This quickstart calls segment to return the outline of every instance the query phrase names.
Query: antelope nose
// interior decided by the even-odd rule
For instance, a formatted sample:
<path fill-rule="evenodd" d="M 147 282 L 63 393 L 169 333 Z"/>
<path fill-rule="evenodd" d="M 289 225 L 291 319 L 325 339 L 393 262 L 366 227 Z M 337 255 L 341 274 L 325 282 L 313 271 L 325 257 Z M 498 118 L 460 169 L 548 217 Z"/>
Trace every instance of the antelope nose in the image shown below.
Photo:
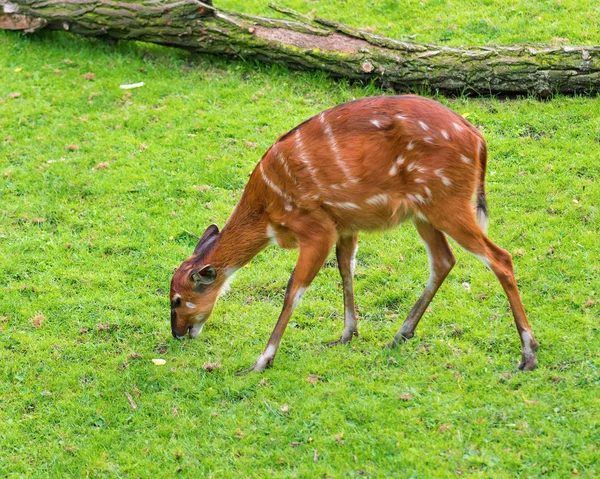
<path fill-rule="evenodd" d="M 184 339 L 185 335 L 181 336 L 178 336 L 175 330 L 173 328 L 172 332 L 172 336 L 176 339 L 180 340 Z"/>

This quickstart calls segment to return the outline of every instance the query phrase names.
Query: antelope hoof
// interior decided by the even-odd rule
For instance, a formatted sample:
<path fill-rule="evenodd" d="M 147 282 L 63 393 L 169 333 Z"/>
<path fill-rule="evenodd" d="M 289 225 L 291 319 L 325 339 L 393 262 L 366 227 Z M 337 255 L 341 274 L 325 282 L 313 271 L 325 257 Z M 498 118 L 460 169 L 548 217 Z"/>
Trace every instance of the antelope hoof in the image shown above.
<path fill-rule="evenodd" d="M 407 332 L 405 333 L 399 332 L 394 338 L 393 340 L 385 345 L 384 348 L 392 349 L 396 347 L 400 344 L 410 339 L 414 336 L 414 332 Z"/>
<path fill-rule="evenodd" d="M 353 336 L 359 337 L 358 330 L 354 330 L 349 332 L 348 333 L 344 332 L 339 340 L 334 341 L 324 344 L 328 347 L 333 347 L 342 344 L 347 344 L 351 342 Z"/>
<path fill-rule="evenodd" d="M 518 368 L 519 370 L 526 371 L 531 371 L 535 369 L 536 365 L 537 362 L 535 353 L 531 353 L 527 354 L 523 353 L 522 357 L 522 361 Z"/>
<path fill-rule="evenodd" d="M 261 373 L 265 371 L 265 369 L 273 364 L 273 358 L 265 358 L 261 355 L 254 365 L 247 369 L 242 370 L 235 373 L 236 377 L 250 373 Z"/>

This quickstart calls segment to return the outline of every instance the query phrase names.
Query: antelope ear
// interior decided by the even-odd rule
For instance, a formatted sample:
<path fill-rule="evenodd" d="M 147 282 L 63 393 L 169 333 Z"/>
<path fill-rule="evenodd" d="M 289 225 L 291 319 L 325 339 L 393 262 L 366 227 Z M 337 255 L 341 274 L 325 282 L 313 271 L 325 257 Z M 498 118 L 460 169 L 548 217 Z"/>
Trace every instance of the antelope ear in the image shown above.
<path fill-rule="evenodd" d="M 194 255 L 202 254 L 206 252 L 213 246 L 216 239 L 219 233 L 218 225 L 212 224 L 206 230 L 200 239 L 194 251 Z"/>
<path fill-rule="evenodd" d="M 214 282 L 216 278 L 217 273 L 215 268 L 211 265 L 206 265 L 197 272 L 192 273 L 191 278 L 198 284 L 210 284 Z"/>

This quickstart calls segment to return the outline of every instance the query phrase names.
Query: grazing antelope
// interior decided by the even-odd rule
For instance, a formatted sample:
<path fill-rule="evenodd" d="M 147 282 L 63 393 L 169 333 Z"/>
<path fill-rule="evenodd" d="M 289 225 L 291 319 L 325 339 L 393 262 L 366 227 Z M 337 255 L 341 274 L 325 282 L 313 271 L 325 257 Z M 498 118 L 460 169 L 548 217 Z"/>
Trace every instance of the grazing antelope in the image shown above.
<path fill-rule="evenodd" d="M 188 331 L 192 339 L 199 334 L 231 276 L 271 243 L 287 248 L 299 247 L 299 257 L 287 287 L 282 311 L 266 347 L 253 366 L 244 372 L 261 372 L 272 364 L 289 319 L 302 296 L 322 266 L 334 244 L 343 284 L 344 308 L 344 330 L 338 343 L 347 343 L 358 333 L 354 303 L 353 278 L 358 232 L 389 229 L 411 218 L 428 252 L 431 273 L 426 287 L 389 346 L 413 337 L 416 326 L 436 292 L 456 262 L 445 236 L 450 237 L 485 263 L 498 278 L 507 295 L 522 343 L 522 361 L 518 369 L 531 370 L 535 368 L 537 343 L 527 319 L 516 284 L 510 254 L 492 242 L 485 233 L 488 218 L 484 185 L 487 156 L 486 143 L 479 131 L 462 117 L 433 100 L 408 95 L 364 98 L 331 108 L 306 121 L 282 136 L 270 147 L 253 172 L 238 204 L 220 233 L 216 225 L 209 226 L 190 257 L 176 270 L 170 285 L 172 335 L 180 340 Z M 470 200 L 475 193 L 477 220 Z"/>

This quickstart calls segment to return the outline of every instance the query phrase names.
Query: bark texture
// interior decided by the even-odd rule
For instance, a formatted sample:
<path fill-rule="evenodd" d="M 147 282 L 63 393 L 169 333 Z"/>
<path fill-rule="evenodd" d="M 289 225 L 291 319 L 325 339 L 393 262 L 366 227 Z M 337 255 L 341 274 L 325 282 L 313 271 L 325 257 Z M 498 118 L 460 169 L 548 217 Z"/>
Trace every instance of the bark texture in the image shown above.
<path fill-rule="evenodd" d="M 102 36 L 118 39 L 138 40 L 184 48 L 200 53 L 223 54 L 272 63 L 280 63 L 296 69 L 323 70 L 336 77 L 365 80 L 375 80 L 378 84 L 400 90 L 428 88 L 450 93 L 509 94 L 533 93 L 543 97 L 556 93 L 591 93 L 600 91 L 600 46 L 584 47 L 519 45 L 506 47 L 455 48 L 398 41 L 317 17 L 310 17 L 276 5 L 270 7 L 289 16 L 290 20 L 259 17 L 217 9 L 209 1 L 187 0 L 140 0 L 136 1 L 88 0 L 0 0 L 0 28 L 33 32 L 44 28 L 64 30 L 87 36 Z"/>

